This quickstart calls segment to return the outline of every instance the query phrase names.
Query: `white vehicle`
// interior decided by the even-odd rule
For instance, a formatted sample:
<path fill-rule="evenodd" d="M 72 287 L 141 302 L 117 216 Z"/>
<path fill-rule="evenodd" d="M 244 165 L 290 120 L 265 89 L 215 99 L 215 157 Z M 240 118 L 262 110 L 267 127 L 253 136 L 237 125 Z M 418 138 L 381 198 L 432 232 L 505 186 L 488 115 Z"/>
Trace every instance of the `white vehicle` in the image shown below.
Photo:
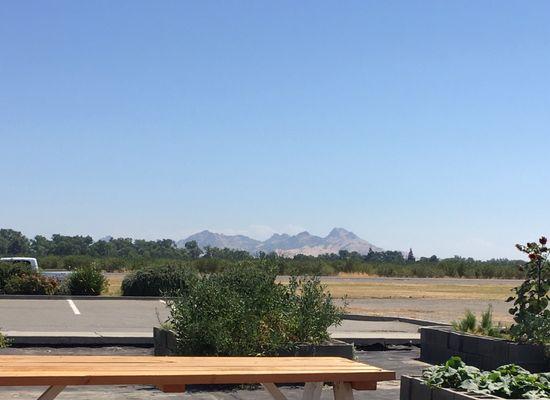
<path fill-rule="evenodd" d="M 17 263 L 21 263 L 29 265 L 32 271 L 48 277 L 53 278 L 60 280 L 64 280 L 70 273 L 70 271 L 54 270 L 41 270 L 38 265 L 38 262 L 36 258 L 22 257 L 3 257 L 5 258 L 0 258 L 0 262 Z"/>

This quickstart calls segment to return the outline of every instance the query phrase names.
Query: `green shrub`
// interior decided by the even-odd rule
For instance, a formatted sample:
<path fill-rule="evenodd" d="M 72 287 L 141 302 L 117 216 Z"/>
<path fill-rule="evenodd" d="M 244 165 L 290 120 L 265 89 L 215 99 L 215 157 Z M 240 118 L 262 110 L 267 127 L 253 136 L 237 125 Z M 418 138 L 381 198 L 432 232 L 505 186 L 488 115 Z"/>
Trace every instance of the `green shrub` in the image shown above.
<path fill-rule="evenodd" d="M 0 332 L 0 349 L 8 346 L 8 342 L 4 335 Z"/>
<path fill-rule="evenodd" d="M 514 295 L 508 298 L 507 302 L 514 302 L 509 311 L 514 317 L 514 323 L 510 329 L 510 334 L 516 341 L 546 345 L 550 349 L 550 311 L 549 307 L 550 297 L 550 249 L 547 245 L 547 238 L 543 236 L 537 242 L 531 242 L 524 245 L 516 245 L 517 249 L 528 255 L 530 261 L 520 267 L 525 273 L 525 280 L 521 285 L 513 289 Z"/>
<path fill-rule="evenodd" d="M 123 280 L 121 288 L 123 296 L 162 296 L 167 293 L 175 291 L 185 293 L 188 287 L 193 281 L 197 279 L 197 273 L 195 269 L 185 266 L 174 266 L 167 265 L 159 267 L 150 267 L 137 270 L 127 275 Z"/>
<path fill-rule="evenodd" d="M 464 317 L 459 321 L 453 321 L 452 323 L 453 329 L 462 332 L 477 334 L 494 337 L 501 337 L 502 328 L 499 326 L 495 326 L 493 320 L 492 307 L 490 304 L 486 310 L 481 315 L 481 319 L 479 323 L 475 314 L 473 314 L 470 310 L 466 310 Z"/>
<path fill-rule="evenodd" d="M 4 293 L 4 287 L 9 278 L 13 276 L 17 276 L 25 274 L 28 274 L 32 273 L 30 266 L 28 264 L 18 263 L 14 264 L 10 263 L 0 263 L 0 293 Z"/>
<path fill-rule="evenodd" d="M 59 287 L 59 281 L 55 279 L 36 274 L 24 274 L 20 275 L 13 275 L 5 282 L 4 291 L 7 294 L 34 295 L 52 295 L 56 294 Z"/>
<path fill-rule="evenodd" d="M 335 306 L 330 295 L 326 292 L 318 279 L 297 280 L 293 277 L 287 286 L 276 282 L 277 267 L 258 267 L 245 262 L 228 268 L 221 272 L 203 276 L 192 283 L 185 294 L 169 299 L 170 315 L 168 322 L 176 333 L 179 353 L 185 355 L 222 355 L 235 356 L 273 354 L 280 350 L 289 349 L 299 343 L 321 343 L 329 338 L 327 330 L 329 326 L 340 323 L 343 310 Z"/>
<path fill-rule="evenodd" d="M 72 295 L 90 295 L 94 296 L 99 295 L 108 288 L 108 281 L 100 270 L 92 266 L 87 266 L 85 267 L 81 267 L 70 273 L 66 283 L 68 291 Z"/>
<path fill-rule="evenodd" d="M 466 310 L 464 317 L 458 322 L 454 321 L 452 323 L 453 329 L 463 332 L 469 332 L 473 333 L 475 331 L 477 323 L 477 317 L 470 310 Z"/>
<path fill-rule="evenodd" d="M 318 344 L 329 339 L 328 328 L 332 325 L 340 322 L 343 310 L 335 306 L 331 295 L 327 292 L 317 277 L 302 279 L 291 277 L 288 284 L 285 288 L 287 298 L 285 305 L 289 310 L 284 313 L 290 325 L 290 337 L 293 342 Z"/>

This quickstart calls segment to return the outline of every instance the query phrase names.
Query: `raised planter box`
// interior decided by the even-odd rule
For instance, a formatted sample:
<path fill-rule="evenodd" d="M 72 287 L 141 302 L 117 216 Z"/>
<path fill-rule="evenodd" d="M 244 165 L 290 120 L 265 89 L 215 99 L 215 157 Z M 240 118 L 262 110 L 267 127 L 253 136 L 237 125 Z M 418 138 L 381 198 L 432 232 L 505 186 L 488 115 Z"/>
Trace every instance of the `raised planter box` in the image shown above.
<path fill-rule="evenodd" d="M 279 352 L 279 356 L 299 356 L 303 357 L 310 356 L 326 357 L 330 356 L 335 357 L 342 357 L 350 359 L 354 359 L 354 346 L 344 342 L 333 340 L 327 344 L 315 345 L 299 345 L 295 351 L 289 351 L 287 350 Z M 154 337 L 154 356 L 167 356 L 175 354 L 176 344 L 176 337 L 174 332 L 163 328 L 154 327 L 153 331 Z"/>
<path fill-rule="evenodd" d="M 462 391 L 458 391 L 451 389 L 430 387 L 423 382 L 420 377 L 414 377 L 403 375 L 401 379 L 400 396 L 400 400 L 486 400 L 497 399 L 502 400 L 502 398 L 497 396 L 471 393 Z"/>
<path fill-rule="evenodd" d="M 465 363 L 479 368 L 483 370 L 492 370 L 507 364 L 516 364 L 532 372 L 545 372 L 550 371 L 550 360 L 545 354 L 543 346 L 520 344 L 502 339 L 475 335 L 454 331 L 449 327 L 420 327 L 421 337 L 421 360 L 431 364 L 437 364 L 445 362 L 452 356 L 460 356 Z"/>

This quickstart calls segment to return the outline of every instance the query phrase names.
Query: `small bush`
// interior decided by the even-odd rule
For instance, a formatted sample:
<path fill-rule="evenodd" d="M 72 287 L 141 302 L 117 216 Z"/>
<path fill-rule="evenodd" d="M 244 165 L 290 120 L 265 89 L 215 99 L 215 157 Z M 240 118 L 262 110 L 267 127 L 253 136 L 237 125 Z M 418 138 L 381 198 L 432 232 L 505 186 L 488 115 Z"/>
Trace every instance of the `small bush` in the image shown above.
<path fill-rule="evenodd" d="M 328 327 L 341 321 L 343 310 L 333 304 L 332 298 L 316 278 L 301 280 L 293 278 L 287 286 L 276 282 L 277 268 L 257 267 L 245 262 L 228 268 L 221 272 L 203 276 L 188 287 L 185 295 L 169 299 L 170 315 L 168 322 L 176 334 L 178 342 L 178 352 L 183 355 L 217 355 L 236 356 L 274 354 L 280 350 L 289 349 L 299 343 L 318 344 L 328 339 Z"/>
<path fill-rule="evenodd" d="M 30 267 L 28 264 L 18 263 L 14 264 L 8 263 L 0 263 L 0 293 L 4 293 L 4 287 L 9 278 L 13 276 L 19 276 L 25 274 L 31 274 L 32 272 Z"/>
<path fill-rule="evenodd" d="M 4 348 L 8 346 L 8 342 L 4 335 L 0 332 L 0 348 Z"/>
<path fill-rule="evenodd" d="M 184 266 L 163 266 L 161 267 L 150 267 L 137 270 L 131 273 L 124 278 L 121 288 L 123 296 L 162 296 L 168 293 L 176 291 L 181 293 L 185 293 L 190 284 L 197 279 L 197 272 L 192 268 Z"/>
<path fill-rule="evenodd" d="M 492 307 L 490 304 L 486 310 L 481 315 L 481 321 L 478 323 L 476 315 L 469 310 L 466 311 L 463 319 L 457 322 L 453 320 L 452 325 L 454 329 L 461 332 L 478 334 L 486 336 L 501 337 L 502 328 L 499 326 L 495 326 L 493 320 Z"/>
<path fill-rule="evenodd" d="M 90 295 L 94 296 L 99 295 L 108 288 L 108 281 L 100 270 L 92 266 L 78 268 L 68 276 L 66 285 L 68 290 L 71 295 Z"/>
<path fill-rule="evenodd" d="M 454 329 L 463 332 L 469 332 L 473 333 L 475 331 L 477 323 L 477 317 L 470 310 L 466 310 L 464 317 L 459 321 L 458 322 L 454 321 L 452 323 Z"/>
<path fill-rule="evenodd" d="M 517 249 L 528 255 L 530 261 L 520 267 L 525 273 L 525 280 L 521 285 L 513 289 L 513 295 L 506 300 L 513 303 L 513 307 L 509 311 L 514 317 L 514 323 L 510 329 L 510 334 L 513 339 L 522 342 L 540 344 L 545 345 L 550 352 L 550 333 L 548 329 L 550 325 L 550 250 L 547 237 L 539 237 L 539 242 L 531 242 L 524 245 L 516 245 Z"/>
<path fill-rule="evenodd" d="M 4 291 L 7 294 L 36 295 L 52 295 L 56 294 L 59 287 L 59 283 L 56 279 L 50 278 L 37 274 L 24 274 L 20 275 L 13 275 L 5 282 Z"/>

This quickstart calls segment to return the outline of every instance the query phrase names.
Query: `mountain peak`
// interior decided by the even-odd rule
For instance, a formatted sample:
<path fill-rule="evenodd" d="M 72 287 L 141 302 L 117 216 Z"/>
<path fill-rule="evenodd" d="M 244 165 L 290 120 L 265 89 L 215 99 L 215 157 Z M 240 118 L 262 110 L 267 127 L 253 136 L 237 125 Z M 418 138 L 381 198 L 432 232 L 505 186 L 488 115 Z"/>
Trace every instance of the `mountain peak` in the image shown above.
<path fill-rule="evenodd" d="M 362 239 L 353 233 L 343 228 L 335 228 L 324 238 L 310 234 L 307 230 L 291 236 L 285 233 L 281 234 L 275 233 L 268 239 L 264 241 L 260 241 L 241 235 L 227 235 L 215 233 L 207 230 L 202 231 L 177 242 L 177 247 L 183 247 L 186 242 L 193 240 L 197 241 L 198 245 L 203 248 L 207 246 L 213 247 L 238 249 L 247 251 L 252 254 L 256 254 L 260 251 L 269 252 L 274 251 L 282 255 L 291 256 L 298 254 L 313 255 L 336 253 L 340 250 L 356 251 L 361 254 L 367 254 L 370 248 L 374 251 L 381 251 L 383 250 Z"/>
<path fill-rule="evenodd" d="M 350 240 L 359 239 L 359 237 L 352 232 L 349 231 L 343 228 L 334 227 L 330 232 L 326 238 L 341 239 L 345 238 Z"/>
<path fill-rule="evenodd" d="M 311 234 L 307 231 L 303 231 L 301 232 L 294 236 L 299 237 L 311 236 Z"/>

